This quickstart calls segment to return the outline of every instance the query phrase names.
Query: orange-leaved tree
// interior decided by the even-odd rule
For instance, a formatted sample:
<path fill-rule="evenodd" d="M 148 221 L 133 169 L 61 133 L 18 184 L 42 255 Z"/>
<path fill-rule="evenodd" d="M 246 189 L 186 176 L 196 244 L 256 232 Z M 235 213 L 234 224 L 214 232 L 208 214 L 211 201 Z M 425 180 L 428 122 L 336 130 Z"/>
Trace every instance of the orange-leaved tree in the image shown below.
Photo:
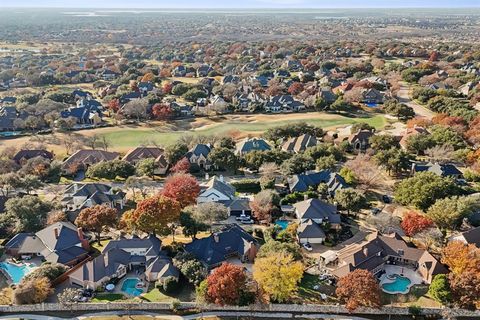
<path fill-rule="evenodd" d="M 433 221 L 429 218 L 417 212 L 413 211 L 408 211 L 403 217 L 401 224 L 401 226 L 406 235 L 410 237 L 424 230 L 434 226 Z"/>
<path fill-rule="evenodd" d="M 86 208 L 81 211 L 75 221 L 76 225 L 87 230 L 95 233 L 97 241 L 100 245 L 100 240 L 101 232 L 105 230 L 106 228 L 115 226 L 117 222 L 118 214 L 117 210 L 106 205 L 96 205 L 90 208 Z"/>
<path fill-rule="evenodd" d="M 207 284 L 206 300 L 209 302 L 221 305 L 238 305 L 242 294 L 246 289 L 246 281 L 247 279 L 246 274 L 242 267 L 227 263 L 223 263 L 221 266 L 213 270 L 211 274 L 206 278 Z"/>
<path fill-rule="evenodd" d="M 361 269 L 357 269 L 341 278 L 338 282 L 336 292 L 337 297 L 346 303 L 346 308 L 351 311 L 352 311 L 361 306 L 370 307 L 380 307 L 380 288 L 377 281 L 371 272 Z"/>
<path fill-rule="evenodd" d="M 179 173 L 168 177 L 165 182 L 164 187 L 161 193 L 164 196 L 176 200 L 182 208 L 192 205 L 196 204 L 198 196 L 200 192 L 200 187 L 196 178 L 189 174 Z"/>
<path fill-rule="evenodd" d="M 180 204 L 174 199 L 162 195 L 158 195 L 139 202 L 136 209 L 129 217 L 130 221 L 127 222 L 128 225 L 133 226 L 137 229 L 144 232 L 149 233 L 163 235 L 169 235 L 173 225 L 177 223 L 179 220 L 181 209 Z"/>

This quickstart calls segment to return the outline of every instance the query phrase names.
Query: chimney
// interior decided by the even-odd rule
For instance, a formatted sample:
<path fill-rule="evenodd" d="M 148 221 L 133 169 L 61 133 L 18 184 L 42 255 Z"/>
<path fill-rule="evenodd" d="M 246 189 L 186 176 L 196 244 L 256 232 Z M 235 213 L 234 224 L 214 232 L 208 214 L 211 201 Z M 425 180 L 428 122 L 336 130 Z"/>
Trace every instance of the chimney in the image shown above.
<path fill-rule="evenodd" d="M 218 233 L 214 233 L 213 236 L 215 243 L 219 243 L 219 238 Z"/>
<path fill-rule="evenodd" d="M 59 237 L 59 232 L 58 228 L 54 228 L 54 233 L 55 239 L 58 239 Z"/>
<path fill-rule="evenodd" d="M 208 180 L 209 180 L 209 173 L 206 173 L 205 175 L 205 179 Z"/>
<path fill-rule="evenodd" d="M 88 251 L 90 250 L 89 242 L 88 239 L 86 239 L 84 234 L 82 228 L 77 228 L 77 234 L 81 244 L 82 248 Z"/>
<path fill-rule="evenodd" d="M 84 240 L 84 236 L 82 228 L 77 228 L 77 231 L 78 237 L 80 241 Z"/>
<path fill-rule="evenodd" d="M 224 178 L 223 175 L 220 175 L 219 180 L 222 182 L 224 182 Z"/>
<path fill-rule="evenodd" d="M 108 257 L 109 256 L 108 252 L 104 254 L 104 266 L 107 267 L 109 262 Z"/>
<path fill-rule="evenodd" d="M 368 256 L 369 252 L 368 247 L 364 247 L 363 250 L 364 255 L 367 256 Z"/>
<path fill-rule="evenodd" d="M 305 201 L 309 199 L 307 194 L 304 194 L 304 199 Z"/>

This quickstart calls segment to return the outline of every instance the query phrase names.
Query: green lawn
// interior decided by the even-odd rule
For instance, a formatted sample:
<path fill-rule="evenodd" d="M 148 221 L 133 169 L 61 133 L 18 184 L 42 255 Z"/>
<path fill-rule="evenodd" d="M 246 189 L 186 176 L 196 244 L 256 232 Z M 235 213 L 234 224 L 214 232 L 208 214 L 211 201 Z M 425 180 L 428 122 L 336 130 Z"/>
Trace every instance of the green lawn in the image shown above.
<path fill-rule="evenodd" d="M 159 127 L 143 130 L 139 130 L 134 128 L 113 130 L 109 132 L 99 135 L 105 137 L 113 149 L 118 148 L 134 147 L 143 144 L 157 144 L 165 146 L 175 143 L 179 137 L 186 135 L 202 135 L 206 136 L 215 135 L 223 135 L 232 131 L 255 134 L 261 133 L 270 128 L 283 125 L 301 122 L 305 122 L 322 128 L 354 124 L 360 122 L 365 122 L 377 128 L 383 128 L 386 124 L 385 116 L 379 115 L 367 118 L 350 117 L 338 115 L 333 118 L 325 119 L 311 117 L 310 120 L 307 115 L 305 119 L 297 120 L 263 121 L 254 122 L 236 121 L 232 120 L 220 121 L 216 124 L 210 125 L 202 128 L 191 130 L 181 129 L 176 131 Z"/>
<path fill-rule="evenodd" d="M 101 294 L 97 294 L 95 298 L 92 299 L 92 302 L 97 302 L 97 303 L 101 302 L 102 303 L 107 302 L 111 302 L 121 300 L 122 300 L 126 297 L 122 294 L 108 293 L 99 293 Z"/>
<path fill-rule="evenodd" d="M 146 293 L 141 296 L 141 299 L 151 302 L 171 302 L 175 300 L 186 301 L 194 301 L 194 290 L 195 290 L 193 286 L 187 283 L 180 283 L 178 289 L 174 292 L 170 294 L 166 294 L 161 291 L 157 288 L 154 287 L 153 289 Z"/>

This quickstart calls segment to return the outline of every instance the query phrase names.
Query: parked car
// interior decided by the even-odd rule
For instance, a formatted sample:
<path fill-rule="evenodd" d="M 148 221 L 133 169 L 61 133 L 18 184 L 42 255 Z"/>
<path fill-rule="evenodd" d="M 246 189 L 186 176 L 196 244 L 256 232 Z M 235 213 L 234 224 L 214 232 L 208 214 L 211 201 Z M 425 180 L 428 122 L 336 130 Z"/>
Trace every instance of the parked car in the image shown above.
<path fill-rule="evenodd" d="M 313 249 L 310 243 L 306 242 L 307 243 L 302 244 L 303 248 L 308 251 L 312 251 Z"/>
<path fill-rule="evenodd" d="M 249 220 L 251 219 L 251 217 L 242 213 L 240 216 L 236 217 L 236 221 Z"/>
<path fill-rule="evenodd" d="M 382 210 L 383 209 L 377 208 L 376 207 L 371 209 L 371 213 L 372 215 L 376 215 L 380 213 Z"/>
<path fill-rule="evenodd" d="M 390 197 L 387 195 L 383 195 L 382 197 L 382 201 L 387 204 L 391 203 L 392 202 Z"/>
<path fill-rule="evenodd" d="M 254 220 L 252 219 L 243 219 L 239 221 L 243 224 L 254 224 Z"/>

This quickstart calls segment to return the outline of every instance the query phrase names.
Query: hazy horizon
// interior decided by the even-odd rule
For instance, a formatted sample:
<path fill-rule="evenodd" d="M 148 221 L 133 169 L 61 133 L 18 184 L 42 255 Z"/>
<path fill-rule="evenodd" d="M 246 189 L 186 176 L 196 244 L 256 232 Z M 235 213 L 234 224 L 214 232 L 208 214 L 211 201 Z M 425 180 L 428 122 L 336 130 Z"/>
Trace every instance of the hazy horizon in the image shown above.
<path fill-rule="evenodd" d="M 196 1 L 194 0 L 180 0 L 174 1 L 156 0 L 141 0 L 135 1 L 133 6 L 131 1 L 123 0 L 108 0 L 100 1 L 92 0 L 76 1 L 54 0 L 39 1 L 31 0 L 18 0 L 16 1 L 0 1 L 0 7 L 7 8 L 51 8 L 120 9 L 262 9 L 266 8 L 279 9 L 350 9 L 401 8 L 480 8 L 480 2 L 477 0 L 458 0 L 454 4 L 449 0 L 391 0 L 387 2 L 379 0 L 370 0 L 361 2 L 353 0 L 344 0 L 341 3 L 323 0 L 243 0 L 240 5 L 238 2 L 225 3 L 225 1 L 209 0 Z"/>

